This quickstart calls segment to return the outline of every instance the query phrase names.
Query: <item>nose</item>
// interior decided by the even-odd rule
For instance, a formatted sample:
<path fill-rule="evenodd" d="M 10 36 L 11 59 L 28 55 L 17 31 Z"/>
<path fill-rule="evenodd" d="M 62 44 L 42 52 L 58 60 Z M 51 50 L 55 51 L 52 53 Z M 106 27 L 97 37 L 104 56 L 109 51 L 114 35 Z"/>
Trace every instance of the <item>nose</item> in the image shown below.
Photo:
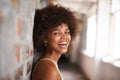
<path fill-rule="evenodd" d="M 66 34 L 62 34 L 61 36 L 61 40 L 62 38 L 63 40 L 67 38 L 67 35 Z"/>

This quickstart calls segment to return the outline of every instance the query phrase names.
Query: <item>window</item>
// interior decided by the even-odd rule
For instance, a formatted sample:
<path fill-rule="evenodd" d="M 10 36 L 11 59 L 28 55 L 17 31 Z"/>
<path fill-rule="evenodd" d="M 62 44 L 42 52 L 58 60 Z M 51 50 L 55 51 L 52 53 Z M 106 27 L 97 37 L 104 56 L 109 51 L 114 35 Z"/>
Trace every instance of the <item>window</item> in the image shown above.
<path fill-rule="evenodd" d="M 113 56 L 118 59 L 120 58 L 120 22 L 119 24 L 120 18 L 120 10 L 118 13 L 117 11 L 114 15 L 115 20 L 114 27 L 114 36 L 113 47 L 113 51 L 112 56 Z"/>
<path fill-rule="evenodd" d="M 112 24 L 110 25 L 112 25 L 111 30 L 112 28 L 111 34 L 112 32 L 111 37 L 112 35 L 112 40 L 110 44 L 112 45 L 110 45 L 111 49 L 110 47 L 110 53 L 107 55 L 110 55 L 106 57 L 102 60 L 105 62 L 108 62 L 113 64 L 115 66 L 120 67 L 120 7 L 119 3 L 120 5 L 120 0 L 112 0 L 112 5 L 110 6 L 112 6 L 111 10 L 112 16 L 111 14 L 112 19 L 111 20 Z"/>
<path fill-rule="evenodd" d="M 87 39 L 86 50 L 85 54 L 91 57 L 94 57 L 95 53 L 95 49 L 96 35 L 96 15 L 94 12 L 94 14 L 89 17 L 88 16 L 87 25 Z"/>

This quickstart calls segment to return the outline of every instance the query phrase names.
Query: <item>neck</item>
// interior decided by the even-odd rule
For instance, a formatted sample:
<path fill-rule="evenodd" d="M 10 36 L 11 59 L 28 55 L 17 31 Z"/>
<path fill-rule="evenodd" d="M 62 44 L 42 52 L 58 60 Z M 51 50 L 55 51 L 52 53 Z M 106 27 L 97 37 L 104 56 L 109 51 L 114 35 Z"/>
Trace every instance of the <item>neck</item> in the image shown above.
<path fill-rule="evenodd" d="M 43 54 L 43 58 L 49 58 L 55 61 L 55 62 L 59 62 L 58 61 L 61 56 L 61 53 L 51 52 L 51 53 L 47 51 L 45 54 L 44 56 Z"/>

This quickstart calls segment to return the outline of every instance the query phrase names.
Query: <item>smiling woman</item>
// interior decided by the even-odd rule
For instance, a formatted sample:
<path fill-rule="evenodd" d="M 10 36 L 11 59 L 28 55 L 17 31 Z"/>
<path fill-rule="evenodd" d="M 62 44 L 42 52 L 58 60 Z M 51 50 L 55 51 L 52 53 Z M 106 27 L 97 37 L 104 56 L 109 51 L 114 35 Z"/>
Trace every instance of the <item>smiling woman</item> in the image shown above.
<path fill-rule="evenodd" d="M 47 44 L 48 48 L 47 46 L 47 50 L 50 50 L 47 52 L 51 51 L 59 54 L 64 53 L 66 53 L 68 48 L 69 43 L 70 45 L 71 38 L 70 31 L 67 25 L 63 24 L 61 24 L 61 25 L 55 28 L 51 31 L 50 31 L 46 40 L 45 39 L 45 44 Z"/>
<path fill-rule="evenodd" d="M 38 57 L 40 58 L 36 60 L 36 57 L 33 58 L 33 66 L 31 74 L 31 80 L 62 80 L 59 69 L 58 68 L 57 63 L 59 59 L 62 54 L 67 54 L 69 50 L 71 41 L 74 39 L 77 33 L 78 29 L 78 20 L 75 18 L 74 13 L 70 11 L 71 10 L 65 8 L 61 6 L 55 5 L 50 5 L 42 9 L 37 9 L 35 13 L 34 23 L 33 34 L 33 38 L 34 54 L 35 52 L 34 56 L 36 56 L 38 54 L 42 56 Z"/>

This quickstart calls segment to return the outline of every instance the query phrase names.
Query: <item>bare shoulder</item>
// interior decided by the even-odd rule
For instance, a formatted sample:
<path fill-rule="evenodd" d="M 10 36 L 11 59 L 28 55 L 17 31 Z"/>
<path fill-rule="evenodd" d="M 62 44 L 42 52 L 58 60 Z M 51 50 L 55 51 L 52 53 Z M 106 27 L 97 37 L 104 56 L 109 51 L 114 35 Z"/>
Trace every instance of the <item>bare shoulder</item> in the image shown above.
<path fill-rule="evenodd" d="M 43 61 L 39 61 L 36 65 L 32 76 L 32 80 L 59 80 L 59 74 L 57 69 L 56 68 L 55 64 L 51 62 L 46 60 L 41 60 Z"/>

